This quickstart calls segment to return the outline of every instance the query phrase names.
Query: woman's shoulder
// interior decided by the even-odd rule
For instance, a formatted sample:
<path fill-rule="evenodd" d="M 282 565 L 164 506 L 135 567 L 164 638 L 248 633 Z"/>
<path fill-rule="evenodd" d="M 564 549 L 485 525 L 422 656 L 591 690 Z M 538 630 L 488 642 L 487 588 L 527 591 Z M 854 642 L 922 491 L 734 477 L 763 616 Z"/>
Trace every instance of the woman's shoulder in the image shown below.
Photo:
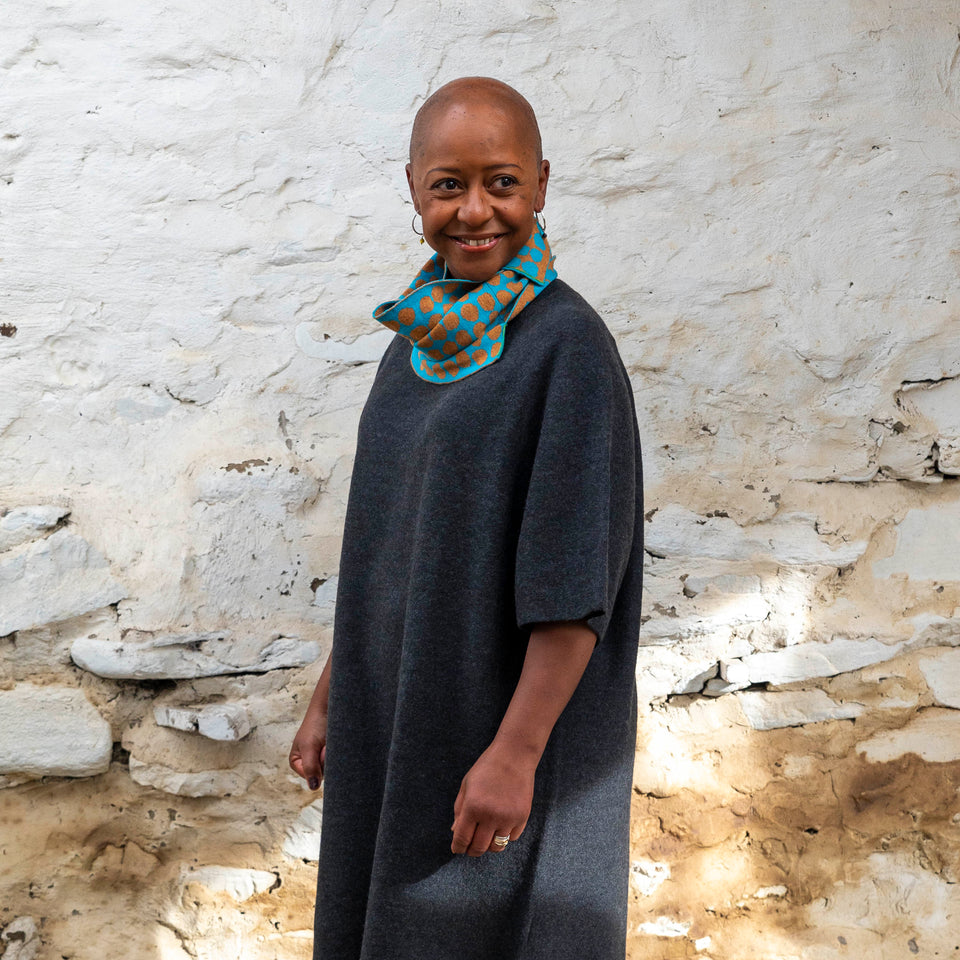
<path fill-rule="evenodd" d="M 559 278 L 552 281 L 510 325 L 517 324 L 516 335 L 526 340 L 528 348 L 533 348 L 537 354 L 558 358 L 567 355 L 593 355 L 595 362 L 621 364 L 615 340 L 597 311 L 578 293 Z"/>

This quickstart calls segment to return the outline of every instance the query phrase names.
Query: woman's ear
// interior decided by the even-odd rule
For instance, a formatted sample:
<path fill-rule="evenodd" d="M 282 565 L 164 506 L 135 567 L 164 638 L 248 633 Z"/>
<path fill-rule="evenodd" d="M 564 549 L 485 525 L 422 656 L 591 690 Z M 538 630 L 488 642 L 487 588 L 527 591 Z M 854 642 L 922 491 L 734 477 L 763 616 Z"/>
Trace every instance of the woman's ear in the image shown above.
<path fill-rule="evenodd" d="M 420 209 L 412 173 L 412 165 L 407 162 L 405 169 L 408 186 L 416 213 L 420 213 Z"/>
<path fill-rule="evenodd" d="M 546 190 L 550 172 L 550 166 L 549 161 L 544 159 L 540 163 L 540 167 L 538 177 L 538 185 L 536 199 L 534 206 L 537 212 L 541 212 L 545 204 Z"/>

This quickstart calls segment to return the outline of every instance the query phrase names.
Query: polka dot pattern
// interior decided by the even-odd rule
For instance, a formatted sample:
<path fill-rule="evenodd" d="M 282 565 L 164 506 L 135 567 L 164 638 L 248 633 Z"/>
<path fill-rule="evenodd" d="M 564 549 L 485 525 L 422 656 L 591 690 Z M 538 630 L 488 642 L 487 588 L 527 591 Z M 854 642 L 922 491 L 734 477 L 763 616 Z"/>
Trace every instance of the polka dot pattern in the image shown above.
<path fill-rule="evenodd" d="M 515 257 L 488 281 L 478 284 L 446 276 L 446 263 L 436 254 L 425 264 L 413 282 L 398 300 L 380 304 L 372 315 L 383 325 L 409 339 L 413 345 L 411 363 L 416 374 L 425 380 L 440 383 L 457 381 L 496 361 L 503 352 L 507 324 L 557 276 L 551 251 L 544 233 L 536 225 L 531 236 Z"/>

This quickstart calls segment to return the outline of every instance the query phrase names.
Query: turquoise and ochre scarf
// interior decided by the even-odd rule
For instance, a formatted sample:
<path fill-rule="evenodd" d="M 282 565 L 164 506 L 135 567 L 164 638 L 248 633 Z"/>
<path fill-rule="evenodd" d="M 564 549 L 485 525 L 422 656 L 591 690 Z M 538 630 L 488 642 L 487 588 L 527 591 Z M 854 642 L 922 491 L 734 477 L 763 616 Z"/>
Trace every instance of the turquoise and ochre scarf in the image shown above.
<path fill-rule="evenodd" d="M 554 259 L 544 233 L 536 224 L 531 236 L 515 257 L 488 281 L 481 283 L 446 277 L 446 262 L 437 254 L 427 261 L 411 285 L 398 300 L 385 302 L 376 308 L 373 318 L 412 342 L 411 364 L 417 375 L 427 381 L 442 383 L 457 381 L 495 362 L 503 351 L 507 323 L 537 296 L 558 275 L 553 268 Z"/>

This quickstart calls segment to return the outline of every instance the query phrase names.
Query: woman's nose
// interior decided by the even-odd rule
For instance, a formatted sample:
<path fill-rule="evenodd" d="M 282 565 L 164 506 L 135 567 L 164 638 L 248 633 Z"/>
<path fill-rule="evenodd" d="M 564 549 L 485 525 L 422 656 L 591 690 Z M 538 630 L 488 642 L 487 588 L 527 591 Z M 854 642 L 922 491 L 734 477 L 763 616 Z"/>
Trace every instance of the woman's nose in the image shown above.
<path fill-rule="evenodd" d="M 486 192 L 480 185 L 468 189 L 464 195 L 458 213 L 459 218 L 463 223 L 473 226 L 480 225 L 489 220 L 492 215 L 492 209 Z"/>

